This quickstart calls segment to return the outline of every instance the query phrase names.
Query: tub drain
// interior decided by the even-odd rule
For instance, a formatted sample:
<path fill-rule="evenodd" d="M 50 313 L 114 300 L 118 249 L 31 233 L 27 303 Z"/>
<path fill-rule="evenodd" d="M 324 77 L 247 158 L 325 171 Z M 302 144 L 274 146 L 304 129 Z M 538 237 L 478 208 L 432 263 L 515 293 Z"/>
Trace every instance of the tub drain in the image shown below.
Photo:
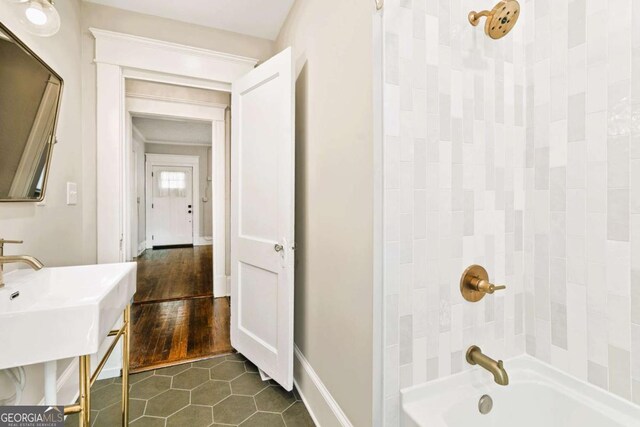
<path fill-rule="evenodd" d="M 488 395 L 484 395 L 479 399 L 478 406 L 479 412 L 482 414 L 486 414 L 490 413 L 493 407 L 493 402 L 492 398 Z"/>

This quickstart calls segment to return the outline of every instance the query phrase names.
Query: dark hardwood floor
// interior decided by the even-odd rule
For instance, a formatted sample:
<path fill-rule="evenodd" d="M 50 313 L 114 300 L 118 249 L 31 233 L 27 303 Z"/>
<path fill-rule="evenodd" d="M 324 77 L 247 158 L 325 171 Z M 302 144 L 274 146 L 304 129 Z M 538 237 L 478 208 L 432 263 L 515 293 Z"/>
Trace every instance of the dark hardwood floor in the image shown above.
<path fill-rule="evenodd" d="M 147 250 L 138 260 L 138 270 L 137 291 L 134 297 L 134 303 L 145 302 L 155 302 L 182 299 L 192 297 L 213 296 L 212 259 L 212 246 L 198 246 L 191 248 L 183 248 L 152 250 Z"/>
<path fill-rule="evenodd" d="M 231 352 L 229 323 L 230 315 L 229 299 L 225 297 L 214 299 L 212 293 L 211 246 L 190 248 L 149 250 L 138 260 L 138 287 L 131 313 L 132 329 L 130 365 L 132 372 L 139 372 Z"/>

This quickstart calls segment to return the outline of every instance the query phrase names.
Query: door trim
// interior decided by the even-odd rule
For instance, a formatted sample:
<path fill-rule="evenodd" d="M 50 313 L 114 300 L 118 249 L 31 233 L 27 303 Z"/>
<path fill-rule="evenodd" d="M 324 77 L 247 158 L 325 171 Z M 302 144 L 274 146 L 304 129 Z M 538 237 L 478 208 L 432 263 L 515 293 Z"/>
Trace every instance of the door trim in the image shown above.
<path fill-rule="evenodd" d="M 193 220 L 192 235 L 194 246 L 200 234 L 200 217 L 201 203 L 199 191 L 200 184 L 199 163 L 199 156 L 179 155 L 151 154 L 145 154 L 145 200 L 146 210 L 145 214 L 146 220 L 146 239 L 147 249 L 151 249 L 153 245 L 151 219 L 152 190 L 153 182 L 151 174 L 154 166 L 171 166 L 192 168 L 192 198 L 194 207 L 193 212 Z"/>

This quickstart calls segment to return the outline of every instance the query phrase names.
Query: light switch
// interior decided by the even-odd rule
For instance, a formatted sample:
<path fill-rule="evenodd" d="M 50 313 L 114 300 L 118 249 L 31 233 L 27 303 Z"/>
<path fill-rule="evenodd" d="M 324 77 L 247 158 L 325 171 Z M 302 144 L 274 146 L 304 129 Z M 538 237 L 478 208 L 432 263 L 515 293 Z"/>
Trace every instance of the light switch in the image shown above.
<path fill-rule="evenodd" d="M 77 183 L 71 182 L 67 182 L 67 205 L 77 205 L 78 199 Z"/>

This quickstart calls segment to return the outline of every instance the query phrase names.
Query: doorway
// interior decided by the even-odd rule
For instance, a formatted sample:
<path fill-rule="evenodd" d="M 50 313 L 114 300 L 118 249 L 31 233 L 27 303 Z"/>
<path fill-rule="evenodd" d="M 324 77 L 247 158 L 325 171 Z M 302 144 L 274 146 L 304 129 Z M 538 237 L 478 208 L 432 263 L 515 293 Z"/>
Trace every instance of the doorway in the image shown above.
<path fill-rule="evenodd" d="M 231 94 L 234 120 L 230 149 L 217 149 L 219 138 L 214 138 L 213 163 L 216 173 L 231 172 L 234 185 L 231 210 L 230 244 L 232 248 L 229 280 L 217 274 L 227 266 L 217 258 L 225 258 L 225 237 L 226 227 L 218 228 L 218 221 L 224 225 L 225 215 L 219 213 L 219 200 L 224 191 L 215 191 L 213 244 L 214 296 L 220 287 L 232 296 L 230 333 L 233 347 L 287 390 L 293 389 L 293 303 L 295 253 L 294 226 L 295 153 L 294 146 L 294 64 L 292 51 L 289 47 L 256 67 L 255 60 L 154 40 L 150 42 L 133 36 L 90 29 L 96 40 L 95 60 L 98 80 L 97 94 L 98 262 L 126 261 L 130 227 L 122 218 L 131 215 L 131 201 L 125 191 L 132 181 L 128 168 L 131 155 L 124 139 L 128 104 L 123 103 L 121 90 L 126 78 L 226 91 Z M 270 215 L 250 214 L 264 208 L 270 208 Z M 224 164 L 230 154 L 234 167 L 225 168 Z M 114 179 L 114 165 L 123 169 Z M 224 181 L 213 177 L 214 185 L 224 185 Z M 164 114 L 165 106 L 154 114 Z M 267 278 L 266 286 L 259 286 Z"/>
<path fill-rule="evenodd" d="M 128 139 L 125 153 L 128 175 L 138 179 L 130 179 L 125 185 L 126 220 L 123 234 L 131 243 L 123 246 L 134 248 L 122 254 L 125 260 L 131 260 L 144 251 L 156 247 L 192 244 L 196 246 L 213 245 L 213 293 L 217 296 L 229 296 L 228 271 L 229 249 L 227 231 L 229 212 L 229 186 L 227 146 L 229 142 L 229 116 L 230 96 L 227 92 L 135 79 L 125 79 L 125 134 Z M 189 179 L 184 170 L 175 168 L 191 168 L 191 196 L 179 188 L 162 188 L 183 186 L 182 178 Z M 154 174 L 153 167 L 158 167 L 158 174 Z M 190 243 L 189 230 L 193 233 Z"/>
<path fill-rule="evenodd" d="M 224 197 L 213 190 L 218 187 L 225 188 L 225 165 L 214 165 L 213 149 L 215 141 L 224 147 L 226 137 L 224 112 L 230 101 L 229 94 L 180 86 L 130 79 L 125 82 L 126 105 L 128 110 L 127 127 L 132 153 L 130 175 L 138 178 L 128 188 L 131 211 L 129 228 L 132 247 L 140 249 L 131 252 L 131 259 L 138 264 L 137 289 L 132 305 L 131 372 L 141 372 L 232 352 L 229 334 L 230 303 L 226 292 L 214 289 L 215 253 L 226 249 L 214 245 L 215 203 L 225 203 Z M 224 169 L 220 175 L 218 167 Z"/>

